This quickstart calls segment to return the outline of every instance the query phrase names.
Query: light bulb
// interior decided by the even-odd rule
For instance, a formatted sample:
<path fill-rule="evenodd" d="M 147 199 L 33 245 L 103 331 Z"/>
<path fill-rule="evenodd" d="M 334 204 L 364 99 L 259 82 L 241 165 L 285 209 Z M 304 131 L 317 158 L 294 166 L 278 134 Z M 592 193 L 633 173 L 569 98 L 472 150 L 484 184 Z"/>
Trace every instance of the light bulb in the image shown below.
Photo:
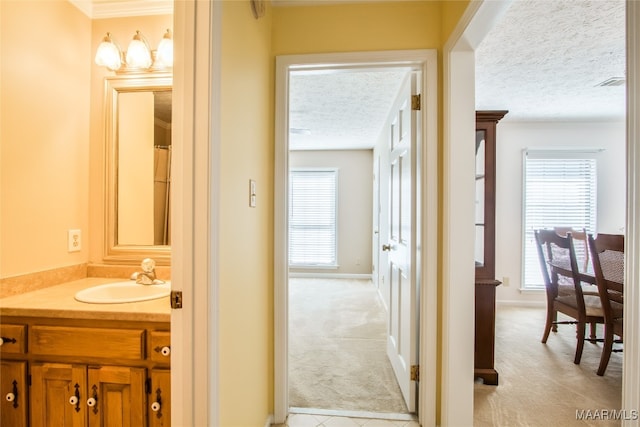
<path fill-rule="evenodd" d="M 157 68 L 171 68 L 173 65 L 173 42 L 171 32 L 168 28 L 164 36 L 159 43 L 156 53 L 156 57 L 154 65 Z"/>
<path fill-rule="evenodd" d="M 128 47 L 126 57 L 126 63 L 128 68 L 137 68 L 146 69 L 150 67 L 152 62 L 149 48 L 147 43 L 140 31 L 137 31 Z"/>
<path fill-rule="evenodd" d="M 121 53 L 117 45 L 113 41 L 110 33 L 107 33 L 98 47 L 95 58 L 95 63 L 100 66 L 104 66 L 113 71 L 120 69 L 122 64 Z"/>

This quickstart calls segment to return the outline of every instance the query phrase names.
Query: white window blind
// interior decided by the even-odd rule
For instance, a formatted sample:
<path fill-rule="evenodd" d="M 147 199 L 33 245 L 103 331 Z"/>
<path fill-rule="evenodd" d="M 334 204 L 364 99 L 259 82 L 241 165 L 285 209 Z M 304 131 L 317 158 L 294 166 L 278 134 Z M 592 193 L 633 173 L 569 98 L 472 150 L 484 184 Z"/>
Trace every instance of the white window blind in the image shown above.
<path fill-rule="evenodd" d="M 336 252 L 337 232 L 336 220 L 337 170 L 291 170 L 290 174 L 289 215 L 289 266 L 296 266 L 309 267 L 313 266 L 324 267 L 337 265 L 337 256 Z"/>
<path fill-rule="evenodd" d="M 544 284 L 534 238 L 534 230 L 559 226 L 577 229 L 585 228 L 588 234 L 596 230 L 596 220 L 597 202 L 596 191 L 597 167 L 594 153 L 565 151 L 536 151 L 525 151 L 524 160 L 524 192 L 523 209 L 524 213 L 523 242 L 523 289 L 544 289 Z"/>

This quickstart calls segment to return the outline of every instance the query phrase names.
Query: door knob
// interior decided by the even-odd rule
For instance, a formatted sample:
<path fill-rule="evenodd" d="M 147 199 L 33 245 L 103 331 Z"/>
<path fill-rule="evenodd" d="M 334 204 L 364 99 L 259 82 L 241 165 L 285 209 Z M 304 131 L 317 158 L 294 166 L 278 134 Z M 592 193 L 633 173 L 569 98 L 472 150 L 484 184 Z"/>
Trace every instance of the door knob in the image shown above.
<path fill-rule="evenodd" d="M 392 247 L 391 248 L 391 244 L 383 244 L 382 247 L 382 251 L 391 251 Z"/>

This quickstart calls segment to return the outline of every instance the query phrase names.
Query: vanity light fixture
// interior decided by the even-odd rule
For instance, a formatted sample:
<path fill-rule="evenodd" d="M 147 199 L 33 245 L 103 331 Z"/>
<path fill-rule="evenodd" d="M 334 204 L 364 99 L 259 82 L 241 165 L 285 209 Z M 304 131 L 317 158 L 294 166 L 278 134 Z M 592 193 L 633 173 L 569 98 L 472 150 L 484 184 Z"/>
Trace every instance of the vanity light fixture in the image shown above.
<path fill-rule="evenodd" d="M 104 66 L 110 70 L 119 73 L 147 71 L 165 71 L 173 67 L 173 43 L 171 30 L 167 29 L 167 31 L 160 42 L 156 51 L 151 51 L 148 42 L 144 36 L 140 31 L 136 31 L 127 49 L 124 54 L 109 32 L 105 35 L 96 52 L 95 63 L 100 66 Z"/>

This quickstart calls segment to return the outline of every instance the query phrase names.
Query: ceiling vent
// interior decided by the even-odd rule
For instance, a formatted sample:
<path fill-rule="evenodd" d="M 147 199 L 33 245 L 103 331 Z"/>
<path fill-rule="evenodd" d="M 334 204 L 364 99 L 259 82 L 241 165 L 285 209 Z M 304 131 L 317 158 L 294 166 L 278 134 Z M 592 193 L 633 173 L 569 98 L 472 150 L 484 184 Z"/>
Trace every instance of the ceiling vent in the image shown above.
<path fill-rule="evenodd" d="M 604 87 L 617 86 L 621 86 L 625 85 L 625 78 L 623 77 L 612 77 L 596 85 L 596 87 Z"/>

